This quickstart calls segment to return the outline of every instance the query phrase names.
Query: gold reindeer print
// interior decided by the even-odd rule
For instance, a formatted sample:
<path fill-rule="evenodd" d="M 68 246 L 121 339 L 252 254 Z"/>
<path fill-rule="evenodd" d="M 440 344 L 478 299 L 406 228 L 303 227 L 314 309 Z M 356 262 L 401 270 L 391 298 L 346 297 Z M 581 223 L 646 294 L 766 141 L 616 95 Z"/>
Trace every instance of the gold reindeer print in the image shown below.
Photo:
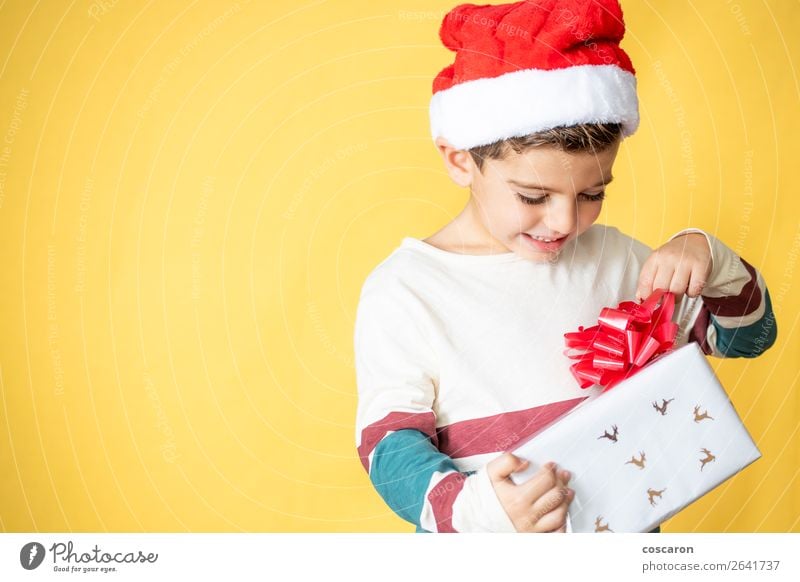
<path fill-rule="evenodd" d="M 674 398 L 672 398 L 668 400 L 662 399 L 662 404 L 660 407 L 655 401 L 651 403 L 655 409 L 663 415 L 666 415 L 667 410 L 667 406 L 670 402 L 674 400 Z"/>
<path fill-rule="evenodd" d="M 610 528 L 608 524 L 602 525 L 603 526 L 600 525 L 602 521 L 602 516 L 598 516 L 595 521 L 595 533 L 604 532 L 602 531 L 614 532 Z"/>
<path fill-rule="evenodd" d="M 633 464 L 639 467 L 640 470 L 645 468 L 645 460 L 646 460 L 644 451 L 640 451 L 640 459 L 636 459 L 636 457 L 632 456 L 631 460 L 627 461 L 623 464 Z"/>
<path fill-rule="evenodd" d="M 715 460 L 716 457 L 707 449 L 702 447 L 701 452 L 705 453 L 706 457 L 702 459 L 700 459 L 701 465 L 700 470 L 702 471 L 705 465 L 706 464 Z"/>
<path fill-rule="evenodd" d="M 699 414 L 700 406 L 698 405 L 694 407 L 694 420 L 696 423 L 701 421 L 705 419 L 707 419 L 714 420 L 712 419 L 714 418 L 709 416 L 707 411 L 705 411 L 701 414 Z"/>
<path fill-rule="evenodd" d="M 608 431 L 604 431 L 604 433 L 602 436 L 598 437 L 598 440 L 603 438 L 607 438 L 612 441 L 616 443 L 618 440 L 618 430 L 617 425 L 612 425 L 613 433 L 613 434 L 608 433 Z"/>
<path fill-rule="evenodd" d="M 656 505 L 655 501 L 655 497 L 661 498 L 664 491 L 666 491 L 666 488 L 659 490 L 655 490 L 650 487 L 647 491 L 648 496 L 651 507 Z"/>

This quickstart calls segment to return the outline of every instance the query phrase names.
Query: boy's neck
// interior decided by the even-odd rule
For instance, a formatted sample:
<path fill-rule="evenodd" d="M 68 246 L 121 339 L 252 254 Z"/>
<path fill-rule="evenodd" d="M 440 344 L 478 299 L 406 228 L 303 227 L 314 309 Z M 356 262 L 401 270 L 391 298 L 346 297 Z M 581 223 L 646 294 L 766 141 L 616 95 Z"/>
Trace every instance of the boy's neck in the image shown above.
<path fill-rule="evenodd" d="M 440 249 L 461 254 L 480 255 L 486 255 L 510 252 L 509 249 L 497 242 L 485 228 L 479 218 L 479 209 L 474 198 L 471 194 L 470 199 L 462 211 L 448 224 L 423 241 Z"/>

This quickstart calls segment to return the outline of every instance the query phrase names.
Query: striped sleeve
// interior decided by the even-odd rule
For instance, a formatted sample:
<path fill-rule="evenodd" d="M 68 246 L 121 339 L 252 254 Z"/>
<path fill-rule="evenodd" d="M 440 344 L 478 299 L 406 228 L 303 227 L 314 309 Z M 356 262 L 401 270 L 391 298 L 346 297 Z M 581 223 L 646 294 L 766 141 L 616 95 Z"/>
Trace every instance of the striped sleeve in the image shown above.
<path fill-rule="evenodd" d="M 700 229 L 690 228 L 674 234 L 669 241 L 685 233 L 702 233 L 707 239 L 712 254 L 712 267 L 710 276 L 699 297 L 690 298 L 684 295 L 676 310 L 676 320 L 679 324 L 678 344 L 696 341 L 705 354 L 717 357 L 738 357 L 755 358 L 774 344 L 777 336 L 777 326 L 765 280 L 757 269 L 715 237 Z"/>
<path fill-rule="evenodd" d="M 434 409 L 438 368 L 436 356 L 429 340 L 429 311 L 418 295 L 403 282 L 370 276 L 364 284 L 356 313 L 354 340 L 358 404 L 356 416 L 356 442 L 359 458 L 372 484 L 389 507 L 402 518 L 417 526 L 417 531 L 441 532 L 494 531 L 516 531 L 499 501 L 484 466 L 474 472 L 461 473 L 451 458 L 439 450 Z"/>

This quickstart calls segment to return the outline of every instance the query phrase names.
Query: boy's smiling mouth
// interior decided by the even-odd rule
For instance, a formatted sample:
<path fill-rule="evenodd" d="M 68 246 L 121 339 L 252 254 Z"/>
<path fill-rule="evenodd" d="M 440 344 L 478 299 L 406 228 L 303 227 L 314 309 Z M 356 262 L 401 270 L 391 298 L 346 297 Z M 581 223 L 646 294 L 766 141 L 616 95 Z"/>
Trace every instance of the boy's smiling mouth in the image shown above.
<path fill-rule="evenodd" d="M 552 236 L 536 235 L 527 233 L 523 233 L 535 239 L 539 240 L 543 242 L 551 242 L 560 240 L 564 238 L 569 235 L 556 236 Z"/>
<path fill-rule="evenodd" d="M 522 233 L 523 239 L 534 249 L 539 251 L 552 252 L 560 250 L 568 238 L 568 234 L 558 239 L 548 242 L 538 239 L 527 233 Z"/>

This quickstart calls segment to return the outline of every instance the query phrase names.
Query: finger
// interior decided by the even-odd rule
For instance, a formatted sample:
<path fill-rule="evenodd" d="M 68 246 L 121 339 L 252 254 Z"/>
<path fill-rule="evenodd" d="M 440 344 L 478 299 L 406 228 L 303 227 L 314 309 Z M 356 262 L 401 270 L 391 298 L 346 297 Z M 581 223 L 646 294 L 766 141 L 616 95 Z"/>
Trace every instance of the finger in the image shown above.
<path fill-rule="evenodd" d="M 558 511 L 566 511 L 567 502 L 571 500 L 571 495 L 566 487 L 557 486 L 552 488 L 534 502 L 529 513 L 530 517 L 540 531 L 547 531 L 556 528 L 560 525 L 561 521 L 555 520 L 551 517 L 546 521 L 542 522 L 551 512 Z"/>
<path fill-rule="evenodd" d="M 535 520 L 533 530 L 541 532 L 550 532 L 560 527 L 565 524 L 568 510 L 568 503 L 565 501 L 556 506 L 555 508 L 542 515 L 536 512 L 532 512 L 531 519 Z"/>
<path fill-rule="evenodd" d="M 511 473 L 522 470 L 528 465 L 528 461 L 517 456 L 509 452 L 505 452 L 491 461 L 487 465 L 487 472 L 492 482 L 495 483 L 504 481 L 508 479 Z"/>
<path fill-rule="evenodd" d="M 652 254 L 645 262 L 640 273 L 637 286 L 636 296 L 637 300 L 646 298 L 651 294 L 653 287 L 653 282 L 657 269 L 657 263 L 655 259 L 656 254 Z"/>
<path fill-rule="evenodd" d="M 566 517 L 565 520 L 561 525 L 561 526 L 555 529 L 551 530 L 545 533 L 566 533 L 566 525 L 567 527 L 566 521 Z"/>
<path fill-rule="evenodd" d="M 540 498 L 557 485 L 556 470 L 555 466 L 549 468 L 545 465 L 530 479 L 519 486 L 520 488 L 519 494 L 520 502 L 528 505 L 532 505 Z"/>
<path fill-rule="evenodd" d="M 692 268 L 691 273 L 690 289 L 688 293 L 689 297 L 695 297 L 700 295 L 705 288 L 707 282 L 706 279 L 706 275 L 708 271 L 708 265 L 704 266 L 701 262 L 697 262 Z"/>
<path fill-rule="evenodd" d="M 557 467 L 554 473 L 554 477 L 553 484 L 552 488 L 558 488 L 560 487 L 569 490 L 568 483 L 572 476 L 570 472 L 566 470 L 560 469 Z M 532 503 L 535 502 L 535 499 L 530 502 Z"/>
<path fill-rule="evenodd" d="M 555 481 L 554 486 L 556 487 L 560 486 L 561 487 L 568 488 L 568 483 L 571 476 L 570 472 L 564 470 L 558 469 L 555 474 Z"/>
<path fill-rule="evenodd" d="M 660 289 L 665 289 L 669 290 L 674 272 L 674 268 L 662 265 L 661 264 L 658 268 L 653 281 L 653 290 Z"/>
<path fill-rule="evenodd" d="M 680 266 L 674 273 L 668 288 L 676 297 L 676 302 L 681 300 L 684 293 L 686 293 L 689 286 L 690 279 L 692 272 L 690 266 Z"/>

